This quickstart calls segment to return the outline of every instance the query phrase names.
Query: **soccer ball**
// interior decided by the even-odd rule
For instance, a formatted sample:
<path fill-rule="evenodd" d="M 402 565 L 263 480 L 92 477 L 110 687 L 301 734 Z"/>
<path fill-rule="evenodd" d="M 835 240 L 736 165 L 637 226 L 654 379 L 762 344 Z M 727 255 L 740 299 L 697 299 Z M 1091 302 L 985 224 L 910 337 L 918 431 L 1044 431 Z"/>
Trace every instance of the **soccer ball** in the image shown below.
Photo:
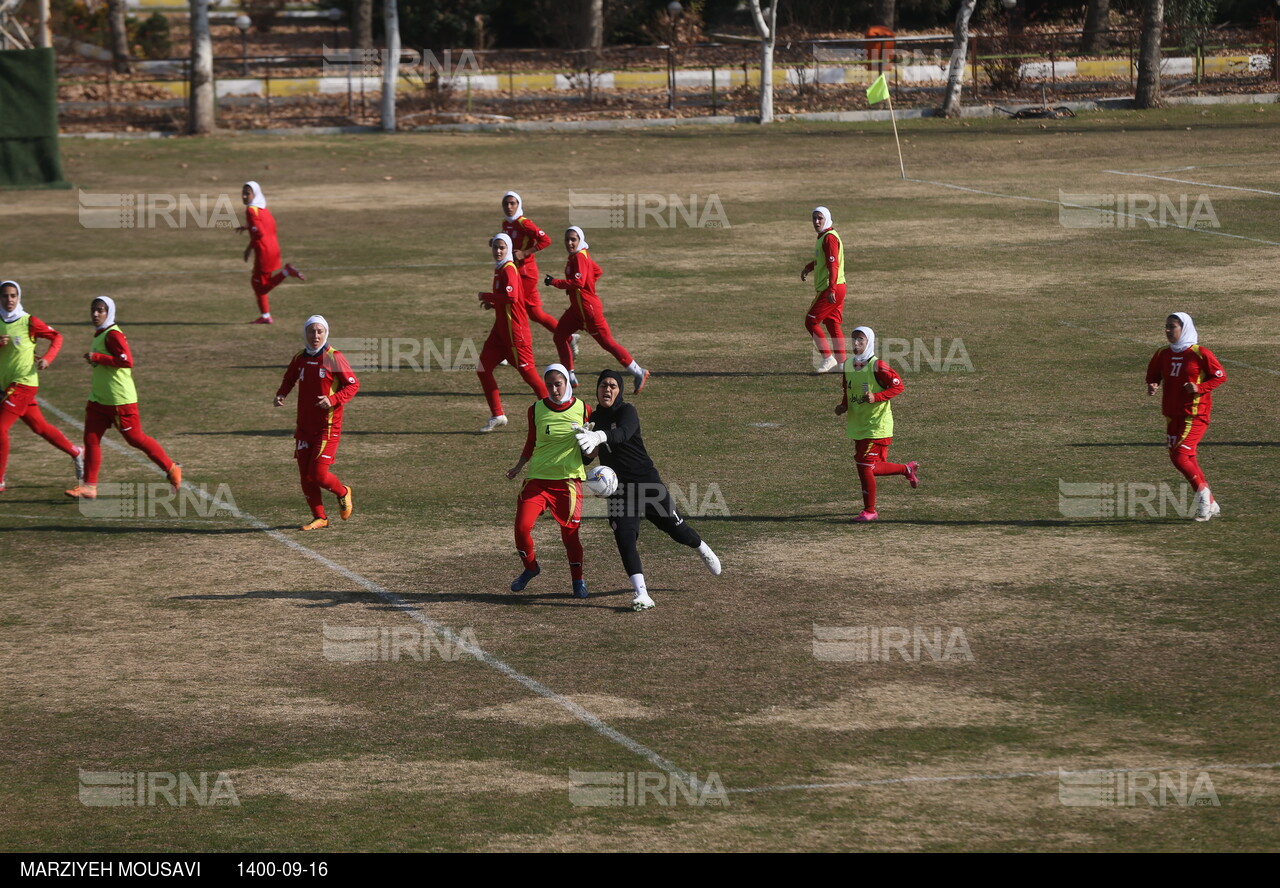
<path fill-rule="evenodd" d="M 585 484 L 594 495 L 604 497 L 613 495 L 618 487 L 618 478 L 615 471 L 610 467 L 601 465 L 589 470 Z"/>

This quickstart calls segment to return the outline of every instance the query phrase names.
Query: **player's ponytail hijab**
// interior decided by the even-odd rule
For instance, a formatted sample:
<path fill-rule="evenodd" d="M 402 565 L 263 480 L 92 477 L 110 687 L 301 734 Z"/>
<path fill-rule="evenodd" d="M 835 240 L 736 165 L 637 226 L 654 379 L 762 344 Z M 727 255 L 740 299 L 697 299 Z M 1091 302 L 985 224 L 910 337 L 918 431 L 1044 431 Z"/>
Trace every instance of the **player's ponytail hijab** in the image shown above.
<path fill-rule="evenodd" d="M 508 262 L 514 262 L 514 251 L 512 242 L 509 236 L 504 233 L 499 233 L 491 237 L 489 241 L 490 247 L 496 241 L 501 241 L 505 243 L 507 249 L 505 258 L 501 260 L 496 260 L 494 264 L 494 268 L 500 268 Z"/>
<path fill-rule="evenodd" d="M 589 245 L 586 241 L 584 232 L 579 226 L 570 226 L 566 231 L 566 233 L 570 231 L 576 232 L 578 236 L 578 246 L 573 252 L 579 252 L 588 249 Z"/>
<path fill-rule="evenodd" d="M 90 303 L 100 301 L 107 307 L 107 313 L 102 325 L 97 329 L 101 330 L 106 329 L 114 325 L 116 320 L 116 305 L 112 298 L 105 296 L 96 296 Z"/>
<path fill-rule="evenodd" d="M 248 181 L 243 184 L 252 190 L 253 196 L 248 206 L 260 209 L 265 209 L 267 205 L 263 192 L 259 184 L 255 181 Z"/>
<path fill-rule="evenodd" d="M 818 206 L 813 210 L 811 215 L 820 215 L 822 218 L 822 233 L 833 228 L 833 222 L 830 210 L 824 206 Z"/>
<path fill-rule="evenodd" d="M 507 197 L 514 197 L 516 201 L 516 209 L 514 214 L 505 216 L 505 221 L 510 222 L 514 222 L 523 215 L 522 200 L 519 194 L 513 191 L 508 191 L 503 196 L 504 207 L 505 201 Z"/>
<path fill-rule="evenodd" d="M 306 353 L 311 356 L 318 354 L 324 351 L 328 345 L 329 331 L 329 326 L 325 318 L 320 315 L 313 315 L 306 320 L 303 330 L 304 346 Z M 319 324 L 324 328 L 325 334 L 325 338 L 322 344 L 318 348 L 312 349 L 309 343 L 307 332 L 312 324 Z"/>
<path fill-rule="evenodd" d="M 858 326 L 851 332 L 851 338 L 853 333 L 862 332 L 868 341 L 864 352 L 852 354 L 852 359 L 854 362 L 855 369 L 860 369 L 868 363 L 875 355 L 875 333 L 871 328 L 864 326 Z"/>
<path fill-rule="evenodd" d="M 1178 318 L 1182 326 L 1181 334 L 1176 342 L 1172 343 L 1170 347 L 1175 354 L 1180 353 L 1197 344 L 1198 340 L 1196 328 L 1192 319 L 1186 312 L 1175 312 L 1169 316 Z"/>
<path fill-rule="evenodd" d="M 565 379 L 565 393 L 563 398 L 556 400 L 550 393 L 550 388 L 548 385 L 548 399 L 559 405 L 566 404 L 573 399 L 574 395 L 570 384 L 571 375 L 567 368 L 561 363 L 551 363 L 546 368 L 543 374 L 544 381 L 549 374 L 553 372 L 559 373 Z"/>
<path fill-rule="evenodd" d="M 4 312 L 0 309 L 0 316 L 6 324 L 14 322 L 19 319 L 25 314 L 21 302 L 22 291 L 20 286 L 16 281 L 10 280 L 0 281 L 0 288 L 7 286 L 12 286 L 16 288 L 18 299 L 12 312 Z"/>

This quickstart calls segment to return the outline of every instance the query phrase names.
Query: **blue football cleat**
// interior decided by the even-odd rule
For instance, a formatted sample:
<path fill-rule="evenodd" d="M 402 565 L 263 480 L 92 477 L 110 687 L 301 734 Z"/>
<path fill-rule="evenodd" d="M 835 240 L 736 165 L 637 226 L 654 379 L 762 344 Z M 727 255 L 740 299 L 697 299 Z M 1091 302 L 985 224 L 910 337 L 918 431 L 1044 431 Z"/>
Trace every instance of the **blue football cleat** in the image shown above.
<path fill-rule="evenodd" d="M 541 572 L 540 566 L 537 566 L 532 570 L 525 569 L 510 586 L 511 591 L 516 592 L 524 590 L 529 582 Z"/>
<path fill-rule="evenodd" d="M 573 580 L 573 597 L 580 599 L 587 599 L 589 594 L 585 580 Z"/>

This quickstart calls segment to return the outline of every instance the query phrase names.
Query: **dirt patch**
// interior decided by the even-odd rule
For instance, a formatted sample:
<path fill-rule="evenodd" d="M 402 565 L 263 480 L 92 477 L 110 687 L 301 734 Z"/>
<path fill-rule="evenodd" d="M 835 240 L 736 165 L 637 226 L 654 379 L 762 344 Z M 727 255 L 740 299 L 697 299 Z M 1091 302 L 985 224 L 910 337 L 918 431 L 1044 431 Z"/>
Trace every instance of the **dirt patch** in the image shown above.
<path fill-rule="evenodd" d="M 538 696 L 527 699 L 457 713 L 459 717 L 471 719 L 500 720 L 533 727 L 576 724 L 580 721 L 573 713 L 552 701 Z M 575 703 L 607 722 L 657 718 L 659 713 L 636 702 L 616 697 L 601 695 L 581 694 L 568 697 Z"/>
<path fill-rule="evenodd" d="M 299 801 L 333 802 L 372 792 L 479 794 L 520 794 L 565 790 L 565 780 L 523 770 L 507 761 L 404 761 L 385 756 L 369 756 L 354 760 L 315 761 L 285 769 L 267 769 L 236 772 L 231 775 L 238 794 L 244 796 L 282 794 Z"/>

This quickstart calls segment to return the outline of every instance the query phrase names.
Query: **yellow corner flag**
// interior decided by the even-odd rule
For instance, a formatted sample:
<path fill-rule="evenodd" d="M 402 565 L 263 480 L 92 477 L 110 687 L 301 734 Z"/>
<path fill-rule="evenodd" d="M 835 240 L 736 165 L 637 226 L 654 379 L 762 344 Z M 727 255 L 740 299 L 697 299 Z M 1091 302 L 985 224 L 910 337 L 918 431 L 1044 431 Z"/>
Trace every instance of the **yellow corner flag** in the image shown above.
<path fill-rule="evenodd" d="M 868 103 L 875 104 L 889 99 L 889 91 L 885 75 L 882 72 L 879 76 L 866 91 Z"/>

